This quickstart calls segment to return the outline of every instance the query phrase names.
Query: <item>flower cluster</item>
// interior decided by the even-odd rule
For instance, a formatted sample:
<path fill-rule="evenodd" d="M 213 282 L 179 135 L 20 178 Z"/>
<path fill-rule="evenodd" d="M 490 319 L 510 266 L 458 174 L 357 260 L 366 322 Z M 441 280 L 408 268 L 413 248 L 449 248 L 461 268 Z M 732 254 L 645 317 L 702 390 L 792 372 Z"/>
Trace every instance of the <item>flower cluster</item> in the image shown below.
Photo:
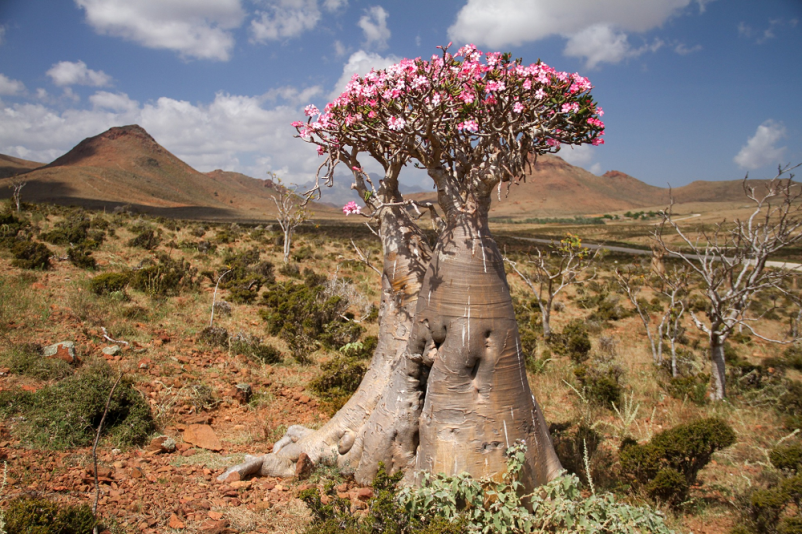
<path fill-rule="evenodd" d="M 292 122 L 300 138 L 319 146 L 318 152 L 328 158 L 327 174 L 340 161 L 349 161 L 354 153 L 370 153 L 374 158 L 391 157 L 412 158 L 425 167 L 442 163 L 436 159 L 446 154 L 466 154 L 465 161 L 480 162 L 491 154 L 505 158 L 501 168 L 515 177 L 523 175 L 529 156 L 559 151 L 561 144 L 603 144 L 604 124 L 601 119 L 603 113 L 590 94 L 592 86 L 588 79 L 576 73 L 561 72 L 539 61 L 528 65 L 497 52 L 484 53 L 472 45 L 465 45 L 455 54 L 449 53 L 447 47 L 429 59 L 405 59 L 382 70 L 372 70 L 363 76 L 354 75 L 342 93 L 321 111 L 313 105 L 305 107 L 306 122 Z"/>
<path fill-rule="evenodd" d="M 349 201 L 342 209 L 344 214 L 347 216 L 351 214 L 360 214 L 361 211 L 361 207 L 357 205 L 354 201 Z"/>

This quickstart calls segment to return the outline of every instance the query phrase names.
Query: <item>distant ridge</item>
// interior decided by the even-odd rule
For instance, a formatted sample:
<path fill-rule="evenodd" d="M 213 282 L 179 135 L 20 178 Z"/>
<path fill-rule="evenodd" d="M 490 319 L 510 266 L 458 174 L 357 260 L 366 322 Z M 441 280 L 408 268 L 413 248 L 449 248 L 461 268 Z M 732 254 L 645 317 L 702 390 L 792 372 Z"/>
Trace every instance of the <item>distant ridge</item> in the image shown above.
<path fill-rule="evenodd" d="M 44 166 L 46 164 L 0 154 L 0 179 L 9 177 L 25 173 L 37 168 Z"/>
<path fill-rule="evenodd" d="M 81 205 L 87 207 L 113 207 L 123 204 L 133 205 L 142 210 L 161 214 L 188 217 L 235 219 L 269 219 L 275 215 L 275 206 L 270 195 L 275 193 L 273 182 L 252 178 L 242 174 L 219 170 L 208 173 L 199 172 L 164 148 L 146 131 L 137 124 L 112 128 L 96 136 L 85 139 L 68 152 L 47 165 L 26 173 L 25 177 L 28 182 L 23 194 L 25 200 Z M 333 208 L 315 205 L 313 211 L 321 213 L 333 213 Z"/>

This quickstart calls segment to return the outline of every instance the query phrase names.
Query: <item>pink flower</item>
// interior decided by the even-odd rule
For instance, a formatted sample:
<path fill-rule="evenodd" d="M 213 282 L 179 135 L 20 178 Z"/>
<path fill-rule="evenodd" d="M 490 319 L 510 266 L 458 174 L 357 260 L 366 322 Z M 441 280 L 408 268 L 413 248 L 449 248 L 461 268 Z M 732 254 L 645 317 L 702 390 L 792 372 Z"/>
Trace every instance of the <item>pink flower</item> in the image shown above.
<path fill-rule="evenodd" d="M 570 103 L 566 103 L 562 105 L 561 111 L 564 113 L 574 112 L 578 112 L 579 111 L 579 107 L 578 103 L 574 102 Z"/>
<path fill-rule="evenodd" d="M 324 147 L 320 145 L 318 145 L 317 148 L 317 153 L 322 156 L 325 152 L 326 151 Z"/>
<path fill-rule="evenodd" d="M 403 129 L 406 123 L 405 119 L 402 118 L 390 117 L 388 121 L 388 126 L 390 130 L 399 131 Z"/>
<path fill-rule="evenodd" d="M 600 117 L 604 115 L 604 112 L 601 106 L 597 106 L 596 109 L 596 114 Z"/>
<path fill-rule="evenodd" d="M 478 124 L 473 120 L 470 120 L 459 123 L 457 126 L 458 130 L 462 131 L 477 132 L 478 130 Z"/>
<path fill-rule="evenodd" d="M 513 111 L 517 113 L 519 113 L 523 111 L 524 107 L 522 103 L 518 102 L 516 102 L 513 107 Z"/>
<path fill-rule="evenodd" d="M 292 126 L 298 128 L 303 126 L 303 123 L 299 121 L 295 121 L 291 123 Z"/>
<path fill-rule="evenodd" d="M 317 107 L 311 104 L 307 106 L 306 106 L 304 110 L 305 115 L 309 117 L 319 114 L 319 111 Z"/>
<path fill-rule="evenodd" d="M 596 138 L 590 143 L 594 146 L 596 146 L 601 145 L 605 143 L 604 139 L 600 138 Z"/>
<path fill-rule="evenodd" d="M 561 145 L 560 141 L 557 140 L 552 138 L 548 138 L 546 141 L 547 145 L 554 147 L 558 147 Z"/>
<path fill-rule="evenodd" d="M 352 170 L 358 172 L 362 172 L 362 169 L 356 166 L 354 166 L 353 165 Z"/>
<path fill-rule="evenodd" d="M 351 214 L 360 214 L 361 211 L 361 207 L 357 205 L 354 201 L 349 201 L 342 209 L 344 214 L 347 216 Z"/>

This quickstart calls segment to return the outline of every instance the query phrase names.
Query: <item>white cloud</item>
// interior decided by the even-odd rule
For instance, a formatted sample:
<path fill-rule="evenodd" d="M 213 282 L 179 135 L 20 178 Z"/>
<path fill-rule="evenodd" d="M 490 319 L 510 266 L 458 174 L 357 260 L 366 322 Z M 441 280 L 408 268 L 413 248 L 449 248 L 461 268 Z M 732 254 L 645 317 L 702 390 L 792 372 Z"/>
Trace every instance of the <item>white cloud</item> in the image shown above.
<path fill-rule="evenodd" d="M 334 46 L 335 53 L 337 57 L 341 57 L 345 55 L 347 53 L 347 49 L 345 45 L 340 41 L 335 39 Z"/>
<path fill-rule="evenodd" d="M 448 32 L 451 39 L 458 44 L 469 42 L 497 49 L 540 40 L 553 36 L 560 36 L 568 39 L 564 53 L 570 56 L 584 58 L 588 66 L 596 66 L 602 63 L 616 63 L 628 58 L 659 49 L 663 43 L 658 39 L 652 44 L 633 48 L 628 41 L 628 33 L 642 33 L 659 27 L 669 19 L 680 14 L 693 0 L 578 0 L 568 2 L 557 2 L 550 0 L 468 0 Z M 706 0 L 696 0 L 703 11 Z"/>
<path fill-rule="evenodd" d="M 239 0 L 75 0 L 76 4 L 86 12 L 86 21 L 99 33 L 123 38 L 150 48 L 174 50 L 184 57 L 227 61 L 234 46 L 234 39 L 230 31 L 241 25 L 245 15 Z"/>
<path fill-rule="evenodd" d="M 323 93 L 322 87 L 318 86 L 309 87 L 302 90 L 291 86 L 285 86 L 270 90 L 262 96 L 264 100 L 272 102 L 280 99 L 287 103 L 295 105 L 307 105 L 315 97 Z"/>
<path fill-rule="evenodd" d="M 738 153 L 734 158 L 734 162 L 744 169 L 751 170 L 756 169 L 771 164 L 779 164 L 783 154 L 787 147 L 777 147 L 778 142 L 786 136 L 786 130 L 783 124 L 769 119 L 759 126 L 753 136 L 749 138 L 746 145 L 742 147 Z"/>
<path fill-rule="evenodd" d="M 702 50 L 702 46 L 697 44 L 691 47 L 686 46 L 684 43 L 679 43 L 675 45 L 674 50 L 677 54 L 682 55 L 686 55 L 697 52 Z"/>
<path fill-rule="evenodd" d="M 602 168 L 601 164 L 597 162 L 592 165 L 588 168 L 589 172 L 596 175 L 601 175 L 602 173 Z"/>
<path fill-rule="evenodd" d="M 53 65 L 46 73 L 53 81 L 56 85 L 60 86 L 83 85 L 99 87 L 107 86 L 111 84 L 112 78 L 102 71 L 89 70 L 83 61 L 72 62 L 66 61 L 62 61 Z"/>
<path fill-rule="evenodd" d="M 596 24 L 611 25 L 623 31 L 644 32 L 657 27 L 689 5 L 692 0 L 641 0 L 634 2 L 630 0 L 574 0 L 570 2 L 556 2 L 552 0 L 468 0 L 466 5 L 461 9 L 454 24 L 448 29 L 450 38 L 457 43 L 471 42 L 497 48 L 531 42 L 555 35 L 572 35 Z"/>
<path fill-rule="evenodd" d="M 572 165 L 582 167 L 588 166 L 594 158 L 594 146 L 585 144 L 586 145 L 563 145 L 557 155 Z"/>
<path fill-rule="evenodd" d="M 348 0 L 324 0 L 323 6 L 327 11 L 332 12 L 345 7 L 348 5 Z"/>
<path fill-rule="evenodd" d="M 387 26 L 387 19 L 389 16 L 388 12 L 380 6 L 372 6 L 366 10 L 366 13 L 359 20 L 358 25 L 363 31 L 366 40 L 365 45 L 366 48 L 374 48 L 378 50 L 382 50 L 387 48 L 387 42 L 391 34 Z"/>
<path fill-rule="evenodd" d="M 0 73 L 0 95 L 5 96 L 10 96 L 22 94 L 26 89 L 22 81 L 16 80 L 11 79 Z"/>
<path fill-rule="evenodd" d="M 113 93 L 100 91 L 89 97 L 89 100 L 95 109 L 101 110 L 102 109 L 119 112 L 133 112 L 137 110 L 139 106 L 138 102 L 129 98 L 127 94 L 121 93 Z"/>
<path fill-rule="evenodd" d="M 236 171 L 263 178 L 267 170 L 284 169 L 283 177 L 298 183 L 308 182 L 319 163 L 314 147 L 294 138 L 295 130 L 290 125 L 291 121 L 303 119 L 302 105 L 266 106 L 264 97 L 234 95 L 218 93 L 211 103 L 196 104 L 164 97 L 142 105 L 124 94 L 99 91 L 90 97 L 91 108 L 59 110 L 44 104 L 22 104 L 0 107 L 0 153 L 41 161 L 51 161 L 69 150 L 84 138 L 96 135 L 113 126 L 139 124 L 167 149 L 200 171 L 208 171 L 218 168 Z M 297 89 L 298 98 L 309 91 Z"/>
<path fill-rule="evenodd" d="M 777 31 L 784 29 L 786 25 L 795 28 L 799 22 L 797 18 L 787 20 L 779 19 L 769 19 L 768 26 L 762 30 L 758 30 L 742 21 L 738 26 L 738 32 L 740 37 L 749 38 L 756 37 L 755 42 L 761 44 L 769 40 L 777 37 Z"/>
<path fill-rule="evenodd" d="M 350 56 L 348 62 L 344 65 L 343 72 L 329 96 L 330 101 L 337 98 L 342 92 L 354 74 L 365 75 L 372 69 L 378 70 L 387 67 L 400 61 L 400 58 L 396 56 L 390 56 L 384 57 L 375 53 L 371 53 L 360 50 Z"/>
<path fill-rule="evenodd" d="M 258 18 L 251 21 L 249 30 L 252 42 L 261 42 L 296 37 L 305 32 L 314 28 L 322 16 L 317 4 L 317 0 L 275 0 L 262 11 L 255 12 Z"/>

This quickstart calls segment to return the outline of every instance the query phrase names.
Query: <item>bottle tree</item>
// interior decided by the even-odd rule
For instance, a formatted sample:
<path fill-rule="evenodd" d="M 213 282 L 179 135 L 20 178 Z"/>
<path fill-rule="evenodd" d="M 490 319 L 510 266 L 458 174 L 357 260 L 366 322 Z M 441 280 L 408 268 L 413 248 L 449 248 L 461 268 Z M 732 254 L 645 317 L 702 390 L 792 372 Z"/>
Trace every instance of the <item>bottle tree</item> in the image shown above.
<path fill-rule="evenodd" d="M 318 152 L 326 158 L 317 176 L 329 182 L 338 163 L 348 164 L 355 177 L 355 188 L 380 221 L 384 210 L 395 213 L 394 218 L 381 224 L 415 227 L 410 214 L 411 202 L 400 197 L 397 186 L 400 169 L 409 163 L 425 170 L 434 182 L 443 219 L 435 247 L 415 294 L 415 307 L 399 353 L 388 359 L 381 393 L 354 426 L 339 429 L 345 439 L 320 447 L 319 431 L 289 437 L 274 455 L 249 459 L 238 472 L 278 473 L 271 466 L 279 464 L 287 475 L 289 463 L 305 452 L 317 461 L 334 460 L 343 468 L 353 470 L 358 481 L 370 482 L 382 461 L 391 472 L 404 471 L 410 483 L 422 472 L 468 473 L 476 477 L 499 477 L 506 470 L 504 451 L 516 441 L 525 441 L 529 455 L 520 480 L 530 489 L 556 476 L 561 468 L 550 441 L 547 426 L 528 383 L 502 257 L 487 227 L 491 194 L 501 195 L 503 187 L 521 182 L 538 155 L 558 151 L 562 144 L 603 144 L 602 112 L 590 95 L 591 83 L 581 75 L 559 72 L 541 62 L 527 65 L 503 53 L 483 53 L 469 44 L 452 55 L 446 46 L 429 60 L 411 59 L 352 79 L 341 95 L 322 111 L 307 107 L 308 121 L 295 124 L 300 138 L 318 145 Z M 358 160 L 365 155 L 378 161 L 386 171 L 379 184 L 368 184 Z M 412 249 L 401 235 L 395 244 L 383 242 L 386 274 L 392 253 Z M 380 330 L 391 331 L 382 319 Z M 390 289 L 404 291 L 404 283 Z"/>

